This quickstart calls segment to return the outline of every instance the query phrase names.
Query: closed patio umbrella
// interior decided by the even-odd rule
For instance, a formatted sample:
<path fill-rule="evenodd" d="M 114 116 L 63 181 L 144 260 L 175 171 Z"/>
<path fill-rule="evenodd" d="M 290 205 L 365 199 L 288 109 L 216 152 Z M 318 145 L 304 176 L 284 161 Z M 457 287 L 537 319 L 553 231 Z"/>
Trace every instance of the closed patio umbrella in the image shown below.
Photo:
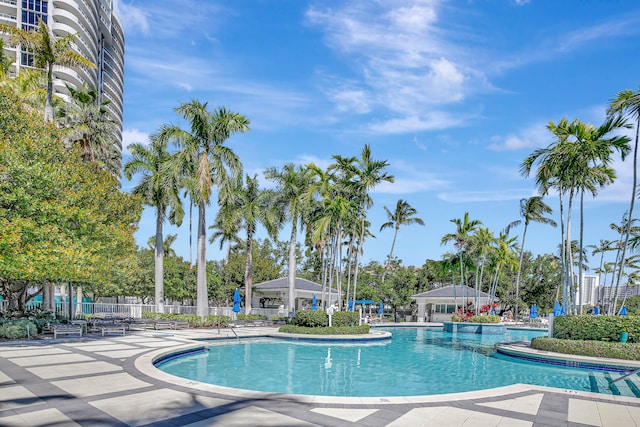
<path fill-rule="evenodd" d="M 561 306 L 559 302 L 557 300 L 554 304 L 553 314 L 554 316 L 558 316 L 561 315 Z"/>
<path fill-rule="evenodd" d="M 626 306 L 623 306 L 620 311 L 620 315 L 622 316 L 626 316 L 627 314 L 627 310 Z"/>
<path fill-rule="evenodd" d="M 599 315 L 599 308 L 597 305 L 595 308 L 594 306 L 593 314 L 595 315 Z"/>
<path fill-rule="evenodd" d="M 353 301 L 354 300 L 350 298 L 348 302 L 348 311 L 353 311 L 354 306 Z"/>
<path fill-rule="evenodd" d="M 379 303 L 378 314 L 381 315 L 383 314 L 383 303 L 382 299 Z"/>
<path fill-rule="evenodd" d="M 233 303 L 232 311 L 238 314 L 241 310 L 240 306 L 241 302 L 241 299 L 240 294 L 237 288 L 236 288 L 234 292 Z"/>
<path fill-rule="evenodd" d="M 532 318 L 530 319 L 537 318 L 537 307 L 534 303 L 530 308 L 530 316 L 528 317 Z"/>
<path fill-rule="evenodd" d="M 312 299 L 312 310 L 317 310 L 317 298 L 315 293 L 314 292 Z"/>

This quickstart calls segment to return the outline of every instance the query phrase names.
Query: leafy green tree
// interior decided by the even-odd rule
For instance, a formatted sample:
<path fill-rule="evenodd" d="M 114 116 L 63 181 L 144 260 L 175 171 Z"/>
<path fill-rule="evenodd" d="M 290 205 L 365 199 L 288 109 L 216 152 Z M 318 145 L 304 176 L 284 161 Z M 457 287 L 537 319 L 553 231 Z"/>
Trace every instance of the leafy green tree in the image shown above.
<path fill-rule="evenodd" d="M 163 226 L 167 218 L 174 224 L 180 225 L 183 217 L 183 209 L 179 194 L 181 184 L 179 175 L 175 174 L 171 167 L 176 157 L 169 153 L 166 140 L 153 135 L 151 139 L 151 143 L 147 146 L 137 143 L 130 145 L 131 157 L 124 166 L 124 175 L 130 181 L 135 174 L 141 174 L 141 181 L 133 190 L 133 194 L 143 197 L 147 205 L 156 208 L 155 258 L 155 298 L 156 310 L 160 313 L 164 313 L 164 287 L 163 283 L 164 261 L 165 252 L 163 246 Z"/>
<path fill-rule="evenodd" d="M 10 40 L 11 44 L 19 44 L 21 48 L 29 51 L 33 56 L 35 67 L 45 69 L 47 78 L 47 92 L 44 116 L 45 122 L 53 122 L 54 117 L 53 104 L 53 72 L 54 66 L 58 66 L 71 68 L 79 66 L 84 66 L 90 68 L 95 68 L 95 64 L 80 54 L 73 50 L 72 45 L 75 41 L 75 34 L 70 34 L 60 37 L 54 36 L 52 32 L 44 21 L 40 20 L 37 30 L 31 31 L 12 26 L 0 25 L 0 30 L 7 32 L 11 35 Z"/>
<path fill-rule="evenodd" d="M 233 150 L 223 144 L 232 134 L 249 131 L 249 120 L 239 113 L 231 112 L 222 107 L 210 112 L 206 109 L 208 104 L 193 100 L 177 107 L 176 112 L 189 122 L 190 131 L 184 130 L 177 126 L 165 126 L 159 133 L 159 138 L 174 141 L 180 149 L 175 163 L 183 178 L 183 184 L 191 200 L 198 205 L 197 262 L 197 315 L 202 316 L 208 315 L 208 296 L 206 264 L 206 208 L 210 202 L 213 185 L 217 186 L 219 191 L 219 199 L 230 193 L 238 184 L 242 175 L 242 163 Z"/>

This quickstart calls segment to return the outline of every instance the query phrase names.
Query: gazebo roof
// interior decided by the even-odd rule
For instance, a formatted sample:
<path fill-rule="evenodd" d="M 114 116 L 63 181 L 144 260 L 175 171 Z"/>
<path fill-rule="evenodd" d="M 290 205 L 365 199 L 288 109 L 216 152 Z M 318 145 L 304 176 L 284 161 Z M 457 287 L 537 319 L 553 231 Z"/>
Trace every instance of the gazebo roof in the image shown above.
<path fill-rule="evenodd" d="M 257 284 L 253 286 L 254 289 L 263 291 L 268 290 L 289 290 L 288 277 L 283 277 L 278 279 L 268 281 Z M 322 292 L 322 285 L 305 279 L 296 277 L 295 282 L 295 289 L 299 290 L 315 292 Z M 331 289 L 327 287 L 324 291 L 332 293 L 337 293 L 336 289 Z"/>
<path fill-rule="evenodd" d="M 423 292 L 418 294 L 412 295 L 412 298 L 454 298 L 454 286 L 446 286 L 425 292 Z M 455 296 L 459 297 L 463 296 L 468 297 L 475 297 L 476 293 L 476 290 L 468 286 L 455 286 Z M 480 291 L 478 293 L 478 297 L 485 298 L 490 297 L 490 295 L 484 292 Z"/>

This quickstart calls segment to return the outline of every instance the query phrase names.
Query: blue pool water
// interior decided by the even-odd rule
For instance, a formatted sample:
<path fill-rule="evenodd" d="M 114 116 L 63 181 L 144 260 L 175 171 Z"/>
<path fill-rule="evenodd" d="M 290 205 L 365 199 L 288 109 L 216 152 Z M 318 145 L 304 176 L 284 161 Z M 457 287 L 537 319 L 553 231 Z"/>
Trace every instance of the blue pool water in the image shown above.
<path fill-rule="evenodd" d="M 440 394 L 485 389 L 521 383 L 611 394 L 634 395 L 631 380 L 617 382 L 612 393 L 608 382 L 622 373 L 553 366 L 528 362 L 497 354 L 494 348 L 496 342 L 529 340 L 535 336 L 545 335 L 544 331 L 525 331 L 511 330 L 505 335 L 454 334 L 426 328 L 389 328 L 393 335 L 391 340 L 368 344 L 354 344 L 318 343 L 269 339 L 240 340 L 211 344 L 208 351 L 171 359 L 156 365 L 162 371 L 181 377 L 201 382 L 230 387 L 270 392 L 334 396 L 400 396 Z"/>

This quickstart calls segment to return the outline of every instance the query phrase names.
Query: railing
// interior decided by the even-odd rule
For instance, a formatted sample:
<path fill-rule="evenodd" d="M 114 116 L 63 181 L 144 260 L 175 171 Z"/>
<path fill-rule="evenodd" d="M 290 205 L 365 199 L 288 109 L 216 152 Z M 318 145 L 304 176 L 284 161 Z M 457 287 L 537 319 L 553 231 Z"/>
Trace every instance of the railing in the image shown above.
<path fill-rule="evenodd" d="M 151 304 L 132 304 L 110 303 L 97 303 L 83 302 L 74 304 L 74 309 L 75 317 L 82 317 L 86 315 L 103 314 L 111 315 L 119 317 L 141 318 L 143 312 L 156 312 L 156 306 Z M 196 314 L 197 310 L 196 306 L 188 306 L 173 304 L 168 304 L 164 306 L 164 313 L 181 314 Z M 231 307 L 209 307 L 209 315 L 218 315 L 231 317 L 233 313 Z M 56 316 L 67 317 L 69 312 L 69 306 L 68 302 L 56 302 L 55 307 Z M 33 308 L 41 307 L 41 301 L 32 301 L 28 303 L 28 307 Z M 8 301 L 4 300 L 0 300 L 0 311 L 6 310 L 8 306 Z"/>

